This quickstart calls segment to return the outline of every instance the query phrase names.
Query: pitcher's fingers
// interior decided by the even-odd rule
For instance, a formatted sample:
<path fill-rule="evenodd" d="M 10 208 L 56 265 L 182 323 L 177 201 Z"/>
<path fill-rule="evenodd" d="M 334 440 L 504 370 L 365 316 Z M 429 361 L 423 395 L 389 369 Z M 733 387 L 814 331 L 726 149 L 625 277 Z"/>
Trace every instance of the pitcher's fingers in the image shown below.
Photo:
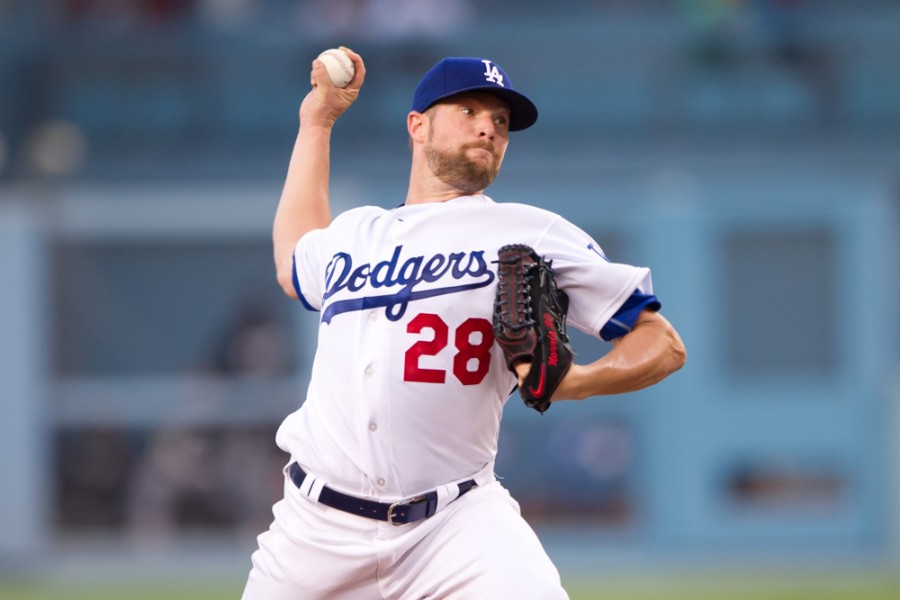
<path fill-rule="evenodd" d="M 323 63 L 320 60 L 316 59 L 312 61 L 312 65 L 310 77 L 310 83 L 313 88 L 318 86 L 327 87 L 334 87 Z"/>
<path fill-rule="evenodd" d="M 355 73 L 348 86 L 358 88 L 363 84 L 366 72 L 365 64 L 361 56 L 348 47 L 340 46 L 339 49 L 347 53 L 354 65 Z"/>

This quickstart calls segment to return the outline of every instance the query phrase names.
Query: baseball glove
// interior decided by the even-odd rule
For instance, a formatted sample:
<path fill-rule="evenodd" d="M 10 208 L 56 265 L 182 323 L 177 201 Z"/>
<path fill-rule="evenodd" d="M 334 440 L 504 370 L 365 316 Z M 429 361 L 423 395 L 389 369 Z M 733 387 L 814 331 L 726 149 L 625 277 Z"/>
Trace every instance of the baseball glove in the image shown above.
<path fill-rule="evenodd" d="M 551 267 L 551 261 L 546 261 L 527 245 L 515 244 L 502 247 L 498 252 L 498 284 L 493 313 L 493 329 L 495 339 L 503 351 L 509 369 L 515 373 L 515 365 L 522 361 L 531 361 L 531 367 L 520 388 L 520 393 L 526 405 L 543 414 L 549 407 L 552 395 L 571 366 L 573 355 L 566 329 L 566 315 L 568 308 L 568 296 L 556 287 L 555 274 Z"/>

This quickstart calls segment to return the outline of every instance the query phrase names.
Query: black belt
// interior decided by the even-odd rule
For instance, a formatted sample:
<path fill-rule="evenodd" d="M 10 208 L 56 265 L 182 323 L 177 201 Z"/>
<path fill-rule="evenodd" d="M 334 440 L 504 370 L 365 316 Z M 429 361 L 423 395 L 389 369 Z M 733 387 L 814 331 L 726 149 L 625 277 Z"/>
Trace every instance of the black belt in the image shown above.
<path fill-rule="evenodd" d="M 438 492 L 434 491 L 406 500 L 393 503 L 382 503 L 345 494 L 323 486 L 318 498 L 318 502 L 330 507 L 353 514 L 382 521 L 386 521 L 393 525 L 400 525 L 410 523 L 433 516 L 437 510 L 438 498 Z M 299 489 L 307 475 L 295 461 L 289 468 L 289 473 L 292 481 Z M 457 484 L 459 489 L 458 499 L 477 485 L 473 479 Z"/>

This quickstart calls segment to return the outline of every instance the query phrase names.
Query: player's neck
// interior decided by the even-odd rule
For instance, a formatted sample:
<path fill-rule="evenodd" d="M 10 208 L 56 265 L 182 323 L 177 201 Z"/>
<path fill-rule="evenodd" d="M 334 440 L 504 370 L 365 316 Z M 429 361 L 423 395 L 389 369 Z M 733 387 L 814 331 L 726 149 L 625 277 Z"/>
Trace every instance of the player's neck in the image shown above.
<path fill-rule="evenodd" d="M 457 198 L 465 196 L 477 195 L 481 192 L 470 193 L 460 192 L 437 195 L 427 195 L 411 194 L 407 196 L 405 203 L 407 205 L 445 202 Z"/>
<path fill-rule="evenodd" d="M 465 196 L 478 195 L 484 193 L 484 189 L 475 191 L 463 190 L 449 184 L 430 174 L 417 177 L 414 172 L 411 176 L 408 191 L 405 201 L 405 205 L 442 202 Z"/>

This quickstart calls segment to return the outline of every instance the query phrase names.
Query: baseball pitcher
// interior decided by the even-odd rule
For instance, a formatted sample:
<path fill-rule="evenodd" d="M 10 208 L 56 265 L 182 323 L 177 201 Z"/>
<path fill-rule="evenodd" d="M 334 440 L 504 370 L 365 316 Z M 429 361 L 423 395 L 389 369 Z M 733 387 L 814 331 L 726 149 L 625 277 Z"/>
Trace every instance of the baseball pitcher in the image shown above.
<path fill-rule="evenodd" d="M 612 263 L 588 234 L 555 213 L 523 204 L 496 202 L 484 194 L 500 170 L 511 132 L 525 130 L 537 121 L 537 109 L 492 59 L 450 57 L 427 71 L 414 91 L 406 124 L 413 154 L 405 203 L 391 210 L 365 205 L 332 217 L 328 201 L 331 133 L 341 114 L 356 100 L 367 71 L 360 55 L 343 47 L 354 68 L 347 86 L 335 87 L 320 59 L 312 62 L 311 90 L 300 106 L 300 126 L 273 227 L 274 257 L 279 285 L 305 308 L 318 313 L 318 342 L 305 401 L 280 425 L 276 441 L 288 454 L 283 499 L 275 504 L 272 527 L 259 536 L 243 598 L 247 600 L 372 599 L 567 599 L 557 571 L 515 501 L 493 474 L 503 406 L 516 388 L 528 405 L 543 413 L 558 401 L 629 392 L 655 384 L 683 366 L 686 351 L 675 329 L 661 315 L 648 268 Z M 611 351 L 593 362 L 573 365 L 567 325 L 611 342 Z"/>

